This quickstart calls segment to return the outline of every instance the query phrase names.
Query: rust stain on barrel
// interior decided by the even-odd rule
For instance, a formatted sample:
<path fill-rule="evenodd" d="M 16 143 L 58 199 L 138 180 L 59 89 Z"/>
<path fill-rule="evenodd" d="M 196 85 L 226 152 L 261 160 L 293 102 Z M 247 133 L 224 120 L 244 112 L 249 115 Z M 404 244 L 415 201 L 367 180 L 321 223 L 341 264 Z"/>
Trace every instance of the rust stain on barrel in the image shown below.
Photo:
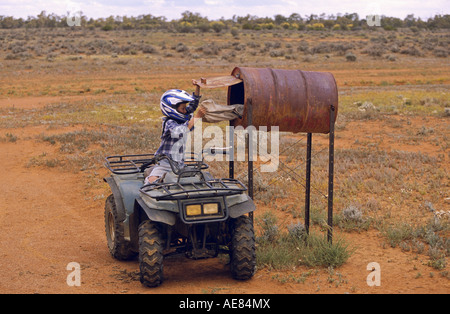
<path fill-rule="evenodd" d="M 270 129 L 271 126 L 278 126 L 280 131 L 288 132 L 329 133 L 330 129 L 330 112 L 332 105 L 335 109 L 337 117 L 338 101 L 338 95 L 336 83 L 332 74 L 327 72 L 316 72 L 296 70 L 287 70 L 264 68 L 237 67 L 232 72 L 233 76 L 242 80 L 241 84 L 230 86 L 228 92 L 228 104 L 244 103 L 245 108 L 243 118 L 234 120 L 233 125 L 247 126 L 248 109 L 250 100 L 252 105 L 252 123 L 255 127 L 266 126 Z"/>

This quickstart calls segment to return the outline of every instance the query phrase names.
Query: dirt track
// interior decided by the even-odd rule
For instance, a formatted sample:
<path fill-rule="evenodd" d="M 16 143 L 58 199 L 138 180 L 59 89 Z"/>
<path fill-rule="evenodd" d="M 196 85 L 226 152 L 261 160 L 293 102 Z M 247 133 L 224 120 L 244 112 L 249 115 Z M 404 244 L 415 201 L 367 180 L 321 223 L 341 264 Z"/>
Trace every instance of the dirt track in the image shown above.
<path fill-rule="evenodd" d="M 166 280 L 161 287 L 154 289 L 143 288 L 139 282 L 137 261 L 118 262 L 109 255 L 105 241 L 103 210 L 104 198 L 95 198 L 87 183 L 91 180 L 100 180 L 106 172 L 99 174 L 96 179 L 81 173 L 60 172 L 56 169 L 33 167 L 26 167 L 31 158 L 43 152 L 51 155 L 55 148 L 48 144 L 36 141 L 32 137 L 42 131 L 42 127 L 29 127 L 13 131 L 21 139 L 18 143 L 0 142 L 0 162 L 4 170 L 1 175 L 0 225 L 2 231 L 0 235 L 0 293 L 240 293 L 381 293 L 449 293 L 449 280 L 438 276 L 431 278 L 427 275 L 432 271 L 426 264 L 426 256 L 416 256 L 388 247 L 383 248 L 377 231 L 349 234 L 344 235 L 356 248 L 355 253 L 344 266 L 336 270 L 342 276 L 334 275 L 330 281 L 330 273 L 325 269 L 312 270 L 310 277 L 303 284 L 288 279 L 310 270 L 304 267 L 284 272 L 270 271 L 266 269 L 259 270 L 253 279 L 247 282 L 237 282 L 230 278 L 227 265 L 220 259 L 194 261 L 181 257 L 167 259 L 165 265 Z M 369 287 L 365 281 L 369 273 L 366 268 L 371 261 L 381 264 L 381 287 Z M 72 262 L 81 264 L 81 287 L 68 287 L 66 280 L 71 271 L 65 268 Z M 345 143 L 345 135 L 342 131 L 341 144 Z"/>

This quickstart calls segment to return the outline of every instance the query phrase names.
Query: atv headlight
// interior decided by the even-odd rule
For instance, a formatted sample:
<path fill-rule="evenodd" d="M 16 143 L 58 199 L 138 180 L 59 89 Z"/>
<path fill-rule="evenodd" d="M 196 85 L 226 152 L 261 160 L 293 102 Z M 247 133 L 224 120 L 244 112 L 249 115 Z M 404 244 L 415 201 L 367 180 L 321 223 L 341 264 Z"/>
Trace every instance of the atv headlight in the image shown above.
<path fill-rule="evenodd" d="M 187 205 L 186 208 L 186 215 L 189 216 L 198 216 L 202 214 L 202 209 L 200 204 L 195 204 L 197 205 Z"/>
<path fill-rule="evenodd" d="M 216 214 L 218 214 L 219 210 L 219 208 L 218 203 L 207 203 L 209 204 L 204 204 L 203 209 L 203 213 L 207 215 Z"/>
<path fill-rule="evenodd" d="M 187 224 L 196 224 L 212 222 L 217 222 L 224 221 L 229 218 L 227 209 L 224 198 L 220 197 L 211 198 L 206 199 L 198 199 L 196 200 L 192 199 L 180 200 L 179 203 L 180 217 L 183 222 Z"/>

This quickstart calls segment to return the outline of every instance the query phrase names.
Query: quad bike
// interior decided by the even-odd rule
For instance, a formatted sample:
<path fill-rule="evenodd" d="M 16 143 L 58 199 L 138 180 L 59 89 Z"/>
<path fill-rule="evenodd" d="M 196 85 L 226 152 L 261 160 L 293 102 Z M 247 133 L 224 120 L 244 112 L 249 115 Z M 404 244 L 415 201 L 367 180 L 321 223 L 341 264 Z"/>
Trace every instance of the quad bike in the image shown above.
<path fill-rule="evenodd" d="M 106 157 L 106 167 L 112 172 L 111 176 L 104 179 L 110 186 L 112 193 L 105 201 L 105 227 L 108 247 L 112 256 L 119 260 L 129 260 L 139 254 L 140 282 L 147 287 L 158 287 L 163 281 L 163 266 L 165 257 L 174 254 L 184 253 L 187 258 L 197 259 L 215 257 L 221 252 L 229 253 L 231 276 L 238 280 L 248 280 L 254 275 L 256 266 L 255 240 L 252 220 L 246 214 L 255 211 L 255 206 L 251 198 L 246 194 L 247 188 L 237 179 L 215 179 L 205 170 L 209 167 L 203 162 L 203 151 L 200 161 L 186 161 L 183 168 L 167 156 L 150 154 L 115 156 Z M 172 171 L 167 173 L 163 179 L 144 185 L 144 169 L 164 159 L 169 161 Z M 226 149 L 214 149 L 209 149 L 209 153 L 226 153 Z"/>

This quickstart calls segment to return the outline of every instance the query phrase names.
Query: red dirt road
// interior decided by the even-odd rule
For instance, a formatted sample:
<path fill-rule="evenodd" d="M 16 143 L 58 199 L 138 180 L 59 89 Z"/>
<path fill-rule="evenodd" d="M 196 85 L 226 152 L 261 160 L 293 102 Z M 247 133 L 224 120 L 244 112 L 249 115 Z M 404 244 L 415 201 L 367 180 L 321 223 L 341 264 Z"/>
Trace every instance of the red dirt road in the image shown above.
<path fill-rule="evenodd" d="M 259 270 L 253 279 L 246 282 L 235 281 L 230 278 L 228 267 L 220 258 L 196 261 L 180 257 L 173 257 L 166 260 L 165 267 L 166 280 L 161 287 L 154 289 L 143 288 L 138 280 L 138 261 L 120 262 L 113 259 L 107 250 L 104 229 L 103 206 L 107 191 L 107 186 L 99 193 L 105 193 L 104 197 L 96 198 L 98 191 L 92 191 L 89 187 L 88 180 L 100 180 L 105 173 L 93 178 L 81 173 L 60 172 L 55 169 L 34 167 L 26 167 L 31 158 L 44 153 L 51 155 L 56 149 L 48 144 L 38 142 L 26 136 L 38 132 L 33 128 L 24 128 L 14 132 L 22 139 L 16 143 L 0 142 L 0 162 L 5 170 L 1 173 L 0 232 L 0 293 L 201 293 L 255 293 L 259 294 L 274 293 L 444 293 L 450 292 L 448 279 L 435 275 L 432 279 L 428 274 L 433 270 L 426 265 L 427 257 L 423 255 L 416 259 L 414 255 L 395 249 L 382 247 L 378 232 L 374 231 L 344 235 L 357 250 L 346 264 L 335 271 L 341 275 L 331 275 L 327 269 L 308 269 L 304 267 L 282 272 L 265 269 Z M 368 287 L 366 280 L 369 273 L 366 268 L 372 261 L 381 265 L 381 287 Z M 72 269 L 67 270 L 67 264 L 75 262 L 81 266 L 81 287 L 71 287 L 66 283 Z M 298 278 L 307 272 L 311 273 L 304 282 L 297 282 L 291 278 Z"/>

